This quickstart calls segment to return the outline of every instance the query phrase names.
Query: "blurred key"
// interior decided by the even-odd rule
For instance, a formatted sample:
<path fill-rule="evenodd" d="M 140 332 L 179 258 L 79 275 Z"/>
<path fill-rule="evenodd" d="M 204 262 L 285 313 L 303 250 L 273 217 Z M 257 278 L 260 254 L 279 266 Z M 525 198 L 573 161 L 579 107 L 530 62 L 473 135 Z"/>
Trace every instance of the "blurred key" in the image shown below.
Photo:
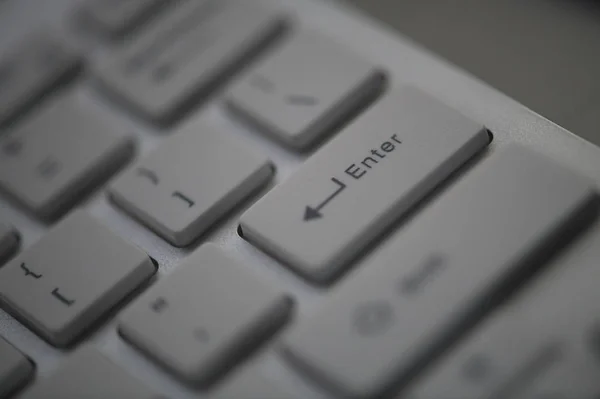
<path fill-rule="evenodd" d="M 192 384 L 205 385 L 210 383 L 276 331 L 287 320 L 293 306 L 289 297 L 276 287 L 270 285 L 254 274 L 241 263 L 230 257 L 213 244 L 207 244 L 199 249 L 171 274 L 149 290 L 134 306 L 123 315 L 119 329 L 126 339 L 160 362 L 182 379 Z"/>
<path fill-rule="evenodd" d="M 261 128 L 276 138 L 295 148 L 304 149 L 325 136 L 335 127 L 351 118 L 358 109 L 363 107 L 384 89 L 384 74 L 372 63 L 324 35 L 310 30 L 301 30 L 293 33 L 292 37 L 271 55 L 267 57 L 248 73 L 245 78 L 233 87 L 227 98 L 228 104 L 232 110 Z"/>
<path fill-rule="evenodd" d="M 131 31 L 138 28 L 155 15 L 167 6 L 174 4 L 180 0 L 89 0 L 80 8 L 80 13 L 85 21 L 91 21 L 102 33 L 113 38 L 118 38 Z"/>
<path fill-rule="evenodd" d="M 0 266 L 5 261 L 11 256 L 12 256 L 18 247 L 19 243 L 19 237 L 17 231 L 13 227 L 6 224 L 0 222 Z"/>
<path fill-rule="evenodd" d="M 348 397 L 376 397 L 395 384 L 406 381 L 414 370 L 450 343 L 495 302 L 492 298 L 499 298 L 541 266 L 540 260 L 566 239 L 592 221 L 598 206 L 598 196 L 593 182 L 544 156 L 514 144 L 498 153 L 479 169 L 454 186 L 421 216 L 367 260 L 367 264 L 320 307 L 316 313 L 297 325 L 286 341 L 286 349 L 291 358 L 304 369 Z M 524 333 L 520 332 L 505 337 L 522 337 Z"/>
<path fill-rule="evenodd" d="M 245 369 L 235 373 L 235 375 L 226 379 L 208 395 L 208 399 L 302 399 L 285 391 L 283 388 L 276 384 L 277 380 L 272 381 L 266 378 L 260 373 L 263 370 L 258 369 L 255 364 L 247 365 Z"/>
<path fill-rule="evenodd" d="M 85 347 L 66 359 L 59 369 L 47 377 L 38 379 L 32 387 L 24 392 L 20 399 L 165 399 L 140 382 L 95 349 L 90 347 Z"/>
<path fill-rule="evenodd" d="M 115 129 L 74 97 L 65 97 L 54 101 L 36 112 L 28 119 L 0 138 L 0 187 L 36 215 L 45 220 L 52 220 L 61 215 L 84 194 L 99 184 L 127 161 L 133 153 L 134 144 L 131 138 L 116 132 Z"/>
<path fill-rule="evenodd" d="M 110 189 L 110 195 L 114 202 L 172 244 L 178 246 L 186 246 L 195 240 L 217 220 L 239 204 L 258 188 L 262 186 L 273 176 L 274 166 L 266 157 L 255 153 L 236 140 L 230 138 L 220 130 L 205 126 L 195 125 L 183 131 L 179 132 L 170 138 L 155 152 L 144 158 L 134 167 L 117 179 Z"/>
<path fill-rule="evenodd" d="M 75 75 L 82 63 L 82 59 L 76 51 L 63 43 L 51 32 L 41 31 L 17 43 L 0 58 L 0 126 L 7 124 L 58 86 L 67 82 Z"/>
<path fill-rule="evenodd" d="M 33 373 L 34 368 L 32 364 L 28 361 L 26 357 L 18 351 L 7 342 L 0 337 L 0 398 L 4 398 L 9 394 L 27 381 Z"/>
<path fill-rule="evenodd" d="M 282 32 L 284 21 L 280 12 L 274 8 L 264 7 L 252 1 L 228 0 L 213 1 L 201 0 L 185 2 L 172 10 L 137 37 L 114 52 L 107 61 L 97 68 L 97 76 L 103 87 L 151 120 L 163 126 L 177 122 L 195 103 L 208 95 L 216 85 L 241 67 Z"/>
<path fill-rule="evenodd" d="M 297 172 L 262 198 L 241 217 L 240 226 L 245 238 L 282 260 L 302 275 L 320 284 L 330 283 L 346 270 L 350 261 L 390 225 L 469 159 L 488 145 L 490 139 L 484 126 L 413 87 L 405 87 L 388 93 L 299 168 Z"/>

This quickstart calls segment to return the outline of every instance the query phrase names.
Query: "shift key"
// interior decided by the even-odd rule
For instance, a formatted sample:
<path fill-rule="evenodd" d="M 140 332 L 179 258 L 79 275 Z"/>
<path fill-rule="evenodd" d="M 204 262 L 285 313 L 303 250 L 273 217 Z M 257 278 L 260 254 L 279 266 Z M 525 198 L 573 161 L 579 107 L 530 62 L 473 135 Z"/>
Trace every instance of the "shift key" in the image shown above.
<path fill-rule="evenodd" d="M 284 262 L 304 277 L 321 284 L 330 283 L 347 268 L 348 263 L 395 221 L 470 158 L 489 144 L 490 138 L 485 127 L 413 87 L 406 87 L 389 93 L 357 120 L 342 131 L 339 136 L 312 157 L 289 179 L 266 196 L 241 217 L 241 233 L 246 239 Z"/>

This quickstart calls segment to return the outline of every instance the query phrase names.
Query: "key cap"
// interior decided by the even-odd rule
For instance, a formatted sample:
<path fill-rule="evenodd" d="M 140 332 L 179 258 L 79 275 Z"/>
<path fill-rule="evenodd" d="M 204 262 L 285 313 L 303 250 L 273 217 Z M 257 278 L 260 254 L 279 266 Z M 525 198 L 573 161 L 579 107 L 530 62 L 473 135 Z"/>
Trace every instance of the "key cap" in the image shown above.
<path fill-rule="evenodd" d="M 172 137 L 157 150 L 119 178 L 110 189 L 110 194 L 114 202 L 172 244 L 178 246 L 186 246 L 199 237 L 209 227 L 269 180 L 273 176 L 274 166 L 265 157 L 255 154 L 233 139 L 229 138 L 222 132 L 206 127 L 200 129 L 196 126 Z"/>
<path fill-rule="evenodd" d="M 406 88 L 396 92 L 390 92 L 319 152 L 308 160 L 299 171 L 288 180 L 274 189 L 242 216 L 240 226 L 245 238 L 282 260 L 303 276 L 317 283 L 330 283 L 347 268 L 347 264 L 392 223 L 413 206 L 462 164 L 488 144 L 489 138 L 485 128 L 416 89 Z"/>
<path fill-rule="evenodd" d="M 114 52 L 108 60 L 97 68 L 97 76 L 101 85 L 152 121 L 164 126 L 175 123 L 199 101 L 210 93 L 215 86 L 242 66 L 282 32 L 284 24 L 282 16 L 277 10 L 263 7 L 253 2 L 232 0 L 220 1 L 203 1 L 187 1 L 174 9 L 144 33 Z"/>
<path fill-rule="evenodd" d="M 0 398 L 8 397 L 9 394 L 23 385 L 29 380 L 33 373 L 33 365 L 28 361 L 26 357 L 10 345 L 10 344 L 0 337 Z"/>
<path fill-rule="evenodd" d="M 264 60 L 233 88 L 227 98 L 227 103 L 232 110 L 290 146 L 301 149 L 309 146 L 346 120 L 358 109 L 363 107 L 383 89 L 384 81 L 383 74 L 374 65 L 330 39 L 316 32 L 303 30 L 294 33 L 290 40 L 276 53 Z"/>
<path fill-rule="evenodd" d="M 290 298 L 251 273 L 241 264 L 230 258 L 214 245 L 208 244 L 199 249 L 170 275 L 147 292 L 121 319 L 120 331 L 125 338 L 146 353 L 157 360 L 180 378 L 190 383 L 204 386 L 212 382 L 238 361 L 245 354 L 274 333 L 286 320 L 290 314 L 292 304 Z"/>
<path fill-rule="evenodd" d="M 17 232 L 13 227 L 3 223 L 0 223 L 0 265 L 5 261 L 12 256 L 18 247 L 19 243 L 19 237 Z"/>
<path fill-rule="evenodd" d="M 174 4 L 177 0 L 122 0 L 118 1 L 112 0 L 88 0 L 79 11 L 84 21 L 88 21 L 95 25 L 98 30 L 106 35 L 115 39 L 119 38 L 135 29 L 137 29 L 168 5 Z"/>
<path fill-rule="evenodd" d="M 285 391 L 270 380 L 265 378 L 255 367 L 251 366 L 247 369 L 242 371 L 224 382 L 215 389 L 213 393 L 208 395 L 208 398 L 213 399 L 294 399 L 298 398 Z"/>
<path fill-rule="evenodd" d="M 286 340 L 286 351 L 290 358 L 311 374 L 319 377 L 335 390 L 343 391 L 345 397 L 373 397 L 410 377 L 412 371 L 447 345 L 489 308 L 492 302 L 539 267 L 540 259 L 565 238 L 562 234 L 571 234 L 590 222 L 599 202 L 592 182 L 547 158 L 518 145 L 514 145 L 494 155 L 482 168 L 458 183 L 406 229 L 390 240 L 344 285 L 311 317 L 298 324 Z"/>
<path fill-rule="evenodd" d="M 133 142 L 130 138 L 120 134 L 91 110 L 74 98 L 68 97 L 54 102 L 34 115 L 23 124 L 6 135 L 0 138 L 0 188 L 14 197 L 25 207 L 44 220 L 56 219 L 83 195 L 99 184 L 126 162 L 133 153 Z"/>
<path fill-rule="evenodd" d="M 152 391 L 141 382 L 127 373 L 95 349 L 91 347 L 85 347 L 67 359 L 59 369 L 49 376 L 36 382 L 33 387 L 25 392 L 21 399 L 104 399 L 108 398 L 119 399 L 161 399 L 162 397 Z"/>
<path fill-rule="evenodd" d="M 156 270 L 149 257 L 142 251 L 124 241 L 83 211 L 76 211 L 60 223 L 38 242 L 0 269 L 0 304 L 11 313 L 25 323 L 53 345 L 63 347 L 68 345 L 101 316 L 154 274 Z"/>
<path fill-rule="evenodd" d="M 6 125 L 27 109 L 39 102 L 42 97 L 50 93 L 57 87 L 70 81 L 80 69 L 82 62 L 81 56 L 73 49 L 65 45 L 52 32 L 42 31 L 30 36 L 7 51 L 0 61 L 0 126 Z"/>

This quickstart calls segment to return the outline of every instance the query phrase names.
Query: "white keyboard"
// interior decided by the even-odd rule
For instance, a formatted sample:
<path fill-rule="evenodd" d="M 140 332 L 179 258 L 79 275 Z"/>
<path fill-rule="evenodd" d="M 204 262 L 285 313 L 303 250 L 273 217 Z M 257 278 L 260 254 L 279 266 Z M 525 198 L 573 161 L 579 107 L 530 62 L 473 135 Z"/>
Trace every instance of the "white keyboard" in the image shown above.
<path fill-rule="evenodd" d="M 443 399 L 598 399 L 600 395 L 600 227 L 598 223 L 600 150 L 341 3 L 322 0 L 0 0 L 0 399 L 162 399 L 323 399 L 348 398 Z"/>

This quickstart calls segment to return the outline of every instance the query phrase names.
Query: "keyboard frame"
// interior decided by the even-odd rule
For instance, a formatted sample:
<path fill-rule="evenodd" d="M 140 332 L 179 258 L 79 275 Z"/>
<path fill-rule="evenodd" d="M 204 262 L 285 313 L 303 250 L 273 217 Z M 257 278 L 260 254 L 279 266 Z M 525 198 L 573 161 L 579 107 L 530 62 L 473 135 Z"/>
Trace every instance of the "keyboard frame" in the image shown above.
<path fill-rule="evenodd" d="M 295 15 L 290 35 L 299 23 L 313 27 L 373 61 L 388 72 L 388 85 L 394 88 L 406 83 L 413 84 L 477 121 L 484 123 L 493 134 L 494 140 L 486 151 L 462 169 L 423 203 L 400 227 L 405 227 L 432 202 L 442 196 L 445 189 L 496 150 L 510 142 L 518 142 L 543 153 L 600 183 L 600 150 L 594 145 L 574 135 L 465 72 L 443 60 L 359 11 L 333 0 L 257 0 L 265 3 L 283 7 Z M 279 335 L 239 367 L 259 367 L 266 376 L 299 398 L 330 398 L 329 394 L 297 373 L 282 357 L 277 346 L 278 336 L 294 325 L 295 320 L 311 313 L 327 298 L 329 289 L 312 286 L 277 261 L 242 239 L 237 232 L 239 216 L 272 186 L 286 179 L 311 153 L 297 154 L 237 119 L 226 108 L 222 97 L 232 80 L 186 118 L 180 127 L 203 121 L 225 131 L 247 145 L 267 154 L 278 168 L 271 184 L 228 216 L 187 249 L 175 248 L 127 215 L 108 200 L 105 190 L 99 189 L 79 205 L 84 208 L 119 235 L 142 248 L 159 263 L 159 277 L 170 272 L 203 242 L 213 242 L 231 253 L 264 279 L 280 286 L 296 299 L 295 315 Z M 101 94 L 90 77 L 89 69 L 105 50 L 101 46 L 87 53 L 88 46 L 95 46 L 94 41 L 84 36 L 72 33 L 66 11 L 79 0 L 9 0 L 0 6 L 0 52 L 25 34 L 33 26 L 62 26 L 64 38 L 86 50 L 88 72 L 67 90 L 81 101 L 89 104 L 116 126 L 121 126 L 124 133 L 134 135 L 137 141 L 136 158 L 145 155 L 169 138 L 169 134 L 147 123 Z M 186 387 L 141 354 L 118 335 L 114 312 L 85 338 L 119 364 L 153 388 L 174 399 L 205 397 L 202 393 Z M 0 335 L 29 356 L 36 363 L 36 377 L 44 377 L 53 371 L 71 353 L 51 346 L 0 309 Z M 0 196 L 0 219 L 15 226 L 21 234 L 21 252 L 47 232 L 48 227 Z M 554 261 L 558 267 L 600 260 L 600 224 L 596 223 L 580 238 Z M 355 269 L 368 261 L 368 255 L 354 264 Z M 285 45 L 285 38 L 278 44 Z"/>

